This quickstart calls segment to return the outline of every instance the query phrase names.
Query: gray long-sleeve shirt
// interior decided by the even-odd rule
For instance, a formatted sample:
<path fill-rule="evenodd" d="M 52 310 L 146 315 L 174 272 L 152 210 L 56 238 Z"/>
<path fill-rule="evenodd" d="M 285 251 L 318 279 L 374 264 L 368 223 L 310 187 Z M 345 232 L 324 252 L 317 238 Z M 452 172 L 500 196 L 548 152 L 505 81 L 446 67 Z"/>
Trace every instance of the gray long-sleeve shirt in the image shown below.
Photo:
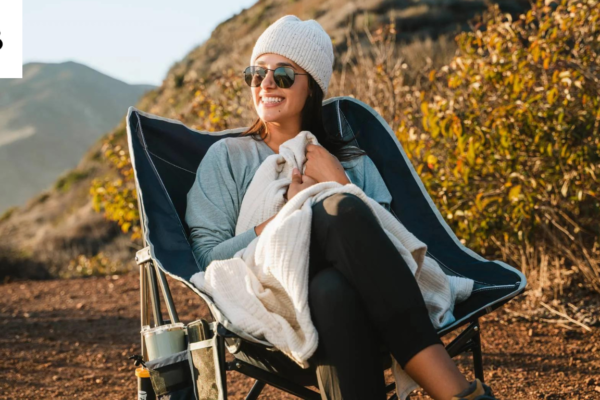
<path fill-rule="evenodd" d="M 211 261 L 229 259 L 239 250 L 246 247 L 257 236 L 254 227 L 234 237 L 235 229 L 243 198 L 259 166 L 267 157 L 276 153 L 264 142 L 255 140 L 248 135 L 234 138 L 230 137 L 219 140 L 210 147 L 199 165 L 194 183 L 187 195 L 187 206 L 185 219 L 190 229 L 190 238 L 194 255 L 201 270 L 204 271 Z M 392 197 L 376 167 L 371 159 L 365 155 L 349 161 L 341 162 L 351 182 L 362 189 L 366 195 L 373 198 L 389 211 Z"/>

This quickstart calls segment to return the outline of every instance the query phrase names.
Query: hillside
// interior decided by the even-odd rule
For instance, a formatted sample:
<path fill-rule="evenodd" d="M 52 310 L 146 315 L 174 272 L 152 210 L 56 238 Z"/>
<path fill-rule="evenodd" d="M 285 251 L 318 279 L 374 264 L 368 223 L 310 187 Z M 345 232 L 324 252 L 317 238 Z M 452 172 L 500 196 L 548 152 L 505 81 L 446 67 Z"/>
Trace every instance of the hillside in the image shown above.
<path fill-rule="evenodd" d="M 110 77 L 84 65 L 72 61 L 54 64 L 42 63 L 29 63 L 23 66 L 23 79 L 0 79 L 0 214 L 11 206 L 20 205 L 35 194 L 51 185 L 60 175 L 76 166 L 82 156 L 99 137 L 117 124 L 124 108 L 137 102 L 142 95 L 154 87 L 149 85 L 130 85 Z"/>
<path fill-rule="evenodd" d="M 347 49 L 346 33 L 352 28 L 360 33 L 358 40 L 366 40 L 363 27 L 373 30 L 385 23 L 395 21 L 399 51 L 410 48 L 415 58 L 425 59 L 429 57 L 444 62 L 436 48 L 430 42 L 445 35 L 468 27 L 468 21 L 485 8 L 484 0 L 363 0 L 350 2 L 338 0 L 318 1 L 263 0 L 220 24 L 208 39 L 171 68 L 160 87 L 147 93 L 135 107 L 168 118 L 178 119 L 189 125 L 202 124 L 202 117 L 190 110 L 196 88 L 201 86 L 210 97 L 219 87 L 210 85 L 211 81 L 221 76 L 224 70 L 241 71 L 247 64 L 255 41 L 268 25 L 284 15 L 294 14 L 303 19 L 317 19 L 332 37 L 336 58 L 334 75 L 338 73 L 338 61 L 345 56 Z M 0 235 L 6 239 L 0 246 L 0 277 L 45 277 L 48 269 L 55 274 L 65 269 L 69 261 L 79 254 L 92 256 L 102 250 L 113 259 L 132 266 L 134 253 L 142 244 L 134 243 L 120 231 L 115 223 L 104 220 L 101 215 L 93 211 L 89 191 L 91 180 L 111 172 L 102 158 L 102 140 L 98 140 L 90 148 L 77 167 L 53 188 L 32 198 L 27 204 L 0 217 Z M 226 118 L 230 127 L 247 125 L 252 115 L 251 104 L 248 97 L 244 113 Z M 127 107 L 119 109 L 122 122 L 111 131 L 126 149 L 124 118 Z M 499 1 L 506 11 L 519 12 L 528 7 L 528 1 Z M 328 97 L 341 95 L 334 76 Z M 446 38 L 444 51 L 451 54 L 452 41 Z M 429 37 L 427 46 L 418 43 Z M 418 42 L 416 46 L 406 45 L 407 41 Z"/>

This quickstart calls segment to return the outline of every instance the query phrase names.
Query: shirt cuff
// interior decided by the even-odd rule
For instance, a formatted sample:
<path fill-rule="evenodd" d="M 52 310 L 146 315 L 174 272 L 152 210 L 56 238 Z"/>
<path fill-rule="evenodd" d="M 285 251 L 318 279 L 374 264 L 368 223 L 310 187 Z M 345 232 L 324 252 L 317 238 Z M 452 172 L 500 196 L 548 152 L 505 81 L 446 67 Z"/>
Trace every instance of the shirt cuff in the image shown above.
<path fill-rule="evenodd" d="M 238 235 L 237 236 L 237 237 L 241 237 L 240 242 L 246 243 L 245 247 L 255 238 L 258 236 L 255 231 L 255 227 L 253 227 Z"/>
<path fill-rule="evenodd" d="M 253 239 L 257 237 L 256 233 L 252 227 L 246 231 L 240 234 L 226 240 L 221 243 L 212 249 L 211 259 L 207 263 L 207 267 L 212 260 L 223 260 L 231 258 L 240 250 L 248 246 Z"/>

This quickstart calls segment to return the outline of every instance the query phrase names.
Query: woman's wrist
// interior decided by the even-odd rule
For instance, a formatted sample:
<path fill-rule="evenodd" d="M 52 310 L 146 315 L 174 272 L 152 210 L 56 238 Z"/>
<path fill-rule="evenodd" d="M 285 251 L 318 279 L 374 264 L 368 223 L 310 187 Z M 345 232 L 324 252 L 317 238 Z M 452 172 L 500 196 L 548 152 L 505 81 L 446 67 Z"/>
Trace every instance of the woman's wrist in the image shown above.
<path fill-rule="evenodd" d="M 344 175 L 340 175 L 340 176 L 336 181 L 341 184 L 344 185 L 351 183 L 351 182 L 348 178 L 346 174 L 344 172 Z"/>
<path fill-rule="evenodd" d="M 259 225 L 254 227 L 255 233 L 259 236 L 264 228 L 270 221 L 274 219 L 277 214 L 275 214 L 267 220 L 262 223 Z"/>

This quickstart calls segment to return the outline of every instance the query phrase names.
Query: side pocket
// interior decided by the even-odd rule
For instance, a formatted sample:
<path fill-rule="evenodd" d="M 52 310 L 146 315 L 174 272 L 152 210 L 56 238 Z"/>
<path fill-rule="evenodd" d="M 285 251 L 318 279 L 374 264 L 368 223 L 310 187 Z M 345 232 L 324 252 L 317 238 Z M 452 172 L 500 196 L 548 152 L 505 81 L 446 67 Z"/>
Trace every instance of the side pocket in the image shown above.
<path fill-rule="evenodd" d="M 222 392 L 222 386 L 218 353 L 216 349 L 216 343 L 217 335 L 214 335 L 212 338 L 189 344 L 188 350 L 189 354 L 189 365 L 192 371 L 192 377 L 194 384 L 196 395 L 198 400 L 221 400 L 225 397 Z"/>
<path fill-rule="evenodd" d="M 192 376 L 188 360 L 188 351 L 186 350 L 171 355 L 146 362 L 146 367 L 148 368 L 152 385 L 158 400 L 195 400 L 194 390 Z"/>

